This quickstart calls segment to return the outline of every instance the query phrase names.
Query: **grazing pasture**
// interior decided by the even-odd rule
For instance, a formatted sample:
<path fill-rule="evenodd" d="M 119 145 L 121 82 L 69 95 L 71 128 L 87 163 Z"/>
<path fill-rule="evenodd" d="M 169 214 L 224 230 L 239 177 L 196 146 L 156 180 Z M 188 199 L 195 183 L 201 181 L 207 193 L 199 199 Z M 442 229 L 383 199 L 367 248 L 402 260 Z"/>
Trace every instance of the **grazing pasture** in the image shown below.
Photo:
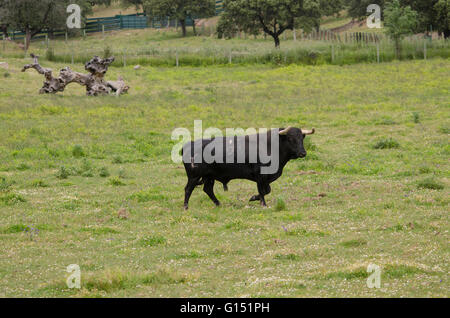
<path fill-rule="evenodd" d="M 21 73 L 20 69 L 29 60 L 6 58 L 10 68 L 0 72 L 0 296 L 109 297 L 113 296 L 154 297 L 229 297 L 233 296 L 314 297 L 398 297 L 402 296 L 449 297 L 449 194 L 450 64 L 448 59 L 345 66 L 298 66 L 274 67 L 269 65 L 156 68 L 111 67 L 107 76 L 115 80 L 121 74 L 131 87 L 129 94 L 119 97 L 86 97 L 83 87 L 69 86 L 64 93 L 50 96 L 37 94 L 43 77 L 32 71 Z M 249 203 L 248 199 L 257 192 L 255 183 L 232 180 L 227 193 L 217 184 L 215 191 L 223 206 L 216 208 L 199 187 L 193 192 L 188 212 L 183 210 L 184 187 L 187 181 L 183 165 L 171 162 L 171 131 L 178 126 L 192 130 L 195 118 L 203 120 L 203 127 L 232 128 L 297 126 L 316 129 L 316 133 L 306 138 L 307 158 L 289 162 L 281 178 L 272 184 L 272 193 L 265 198 L 270 208 L 261 208 L 258 202 Z M 380 289 L 369 289 L 366 284 L 367 266 L 372 263 L 382 267 Z M 78 264 L 81 269 L 81 289 L 67 289 L 66 282 L 68 264 Z M 44 61 L 41 65 L 57 70 L 67 65 Z M 83 71 L 82 64 L 74 64 L 74 70 Z"/>

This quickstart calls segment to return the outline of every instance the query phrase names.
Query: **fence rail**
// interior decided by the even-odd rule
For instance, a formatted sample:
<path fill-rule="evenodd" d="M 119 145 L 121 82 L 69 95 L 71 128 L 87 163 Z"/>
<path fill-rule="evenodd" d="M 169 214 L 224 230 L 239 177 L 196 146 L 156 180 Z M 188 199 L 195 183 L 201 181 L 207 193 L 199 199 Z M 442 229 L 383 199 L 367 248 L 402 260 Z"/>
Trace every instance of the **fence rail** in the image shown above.
<path fill-rule="evenodd" d="M 81 32 L 82 34 L 127 29 L 161 28 L 166 27 L 174 27 L 178 26 L 177 20 L 168 18 L 162 19 L 157 19 L 155 18 L 150 21 L 146 15 L 139 13 L 140 14 L 126 15 L 117 15 L 113 17 L 91 18 L 86 19 L 84 28 L 72 30 L 45 30 L 33 37 L 33 40 L 43 39 L 49 37 L 62 37 L 75 32 Z M 25 32 L 15 31 L 8 31 L 8 37 L 14 40 L 24 40 L 25 36 Z M 186 19 L 186 26 L 193 26 L 193 19 Z"/>

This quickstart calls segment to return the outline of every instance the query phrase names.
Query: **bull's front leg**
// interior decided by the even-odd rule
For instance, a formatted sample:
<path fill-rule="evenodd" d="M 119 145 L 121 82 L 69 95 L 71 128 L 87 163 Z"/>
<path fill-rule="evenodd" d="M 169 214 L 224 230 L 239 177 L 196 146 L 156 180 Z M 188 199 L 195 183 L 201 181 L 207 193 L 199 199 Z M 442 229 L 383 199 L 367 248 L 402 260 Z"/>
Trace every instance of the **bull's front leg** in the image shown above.
<path fill-rule="evenodd" d="M 258 195 L 253 195 L 250 199 L 249 201 L 251 202 L 254 201 L 261 201 L 261 197 L 258 193 Z M 271 192 L 271 188 L 270 185 L 267 184 L 264 189 L 264 195 L 266 195 L 270 193 Z"/>
<path fill-rule="evenodd" d="M 267 207 L 266 202 L 264 197 L 266 193 L 267 188 L 268 188 L 270 193 L 270 187 L 267 183 L 267 186 L 263 181 L 262 183 L 261 181 L 257 183 L 258 195 L 260 202 L 261 206 L 266 207 Z"/>

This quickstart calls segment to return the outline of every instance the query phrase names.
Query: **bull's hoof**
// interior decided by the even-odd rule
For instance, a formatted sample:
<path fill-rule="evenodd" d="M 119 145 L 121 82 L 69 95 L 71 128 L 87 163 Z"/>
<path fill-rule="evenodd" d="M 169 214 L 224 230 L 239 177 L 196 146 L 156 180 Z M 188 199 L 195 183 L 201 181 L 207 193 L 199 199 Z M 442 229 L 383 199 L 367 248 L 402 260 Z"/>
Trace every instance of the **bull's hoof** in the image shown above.
<path fill-rule="evenodd" d="M 184 205 L 184 209 L 185 211 L 188 210 L 188 205 Z"/>
<path fill-rule="evenodd" d="M 250 198 L 249 202 L 255 201 L 259 201 L 259 199 L 260 201 L 259 196 L 255 195 Z"/>

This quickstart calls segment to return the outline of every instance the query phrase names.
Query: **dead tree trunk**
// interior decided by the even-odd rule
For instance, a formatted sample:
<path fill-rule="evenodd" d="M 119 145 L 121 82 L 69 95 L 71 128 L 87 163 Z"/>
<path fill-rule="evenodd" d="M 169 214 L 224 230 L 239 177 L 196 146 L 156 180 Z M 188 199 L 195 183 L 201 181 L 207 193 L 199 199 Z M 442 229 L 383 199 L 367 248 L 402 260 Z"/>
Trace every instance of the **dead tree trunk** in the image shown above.
<path fill-rule="evenodd" d="M 21 71 L 24 72 L 28 69 L 33 68 L 40 74 L 44 75 L 45 79 L 43 87 L 39 90 L 39 94 L 63 92 L 67 85 L 71 83 L 76 83 L 86 87 L 86 94 L 89 96 L 93 96 L 113 94 L 120 95 L 127 92 L 129 88 L 120 76 L 117 81 L 105 81 L 104 78 L 110 64 L 114 61 L 114 57 L 107 58 L 103 59 L 96 56 L 84 65 L 89 74 L 83 74 L 72 70 L 68 67 L 61 69 L 60 72 L 59 77 L 54 77 L 51 69 L 41 67 L 38 61 L 38 56 L 31 54 L 34 63 L 25 65 Z"/>

